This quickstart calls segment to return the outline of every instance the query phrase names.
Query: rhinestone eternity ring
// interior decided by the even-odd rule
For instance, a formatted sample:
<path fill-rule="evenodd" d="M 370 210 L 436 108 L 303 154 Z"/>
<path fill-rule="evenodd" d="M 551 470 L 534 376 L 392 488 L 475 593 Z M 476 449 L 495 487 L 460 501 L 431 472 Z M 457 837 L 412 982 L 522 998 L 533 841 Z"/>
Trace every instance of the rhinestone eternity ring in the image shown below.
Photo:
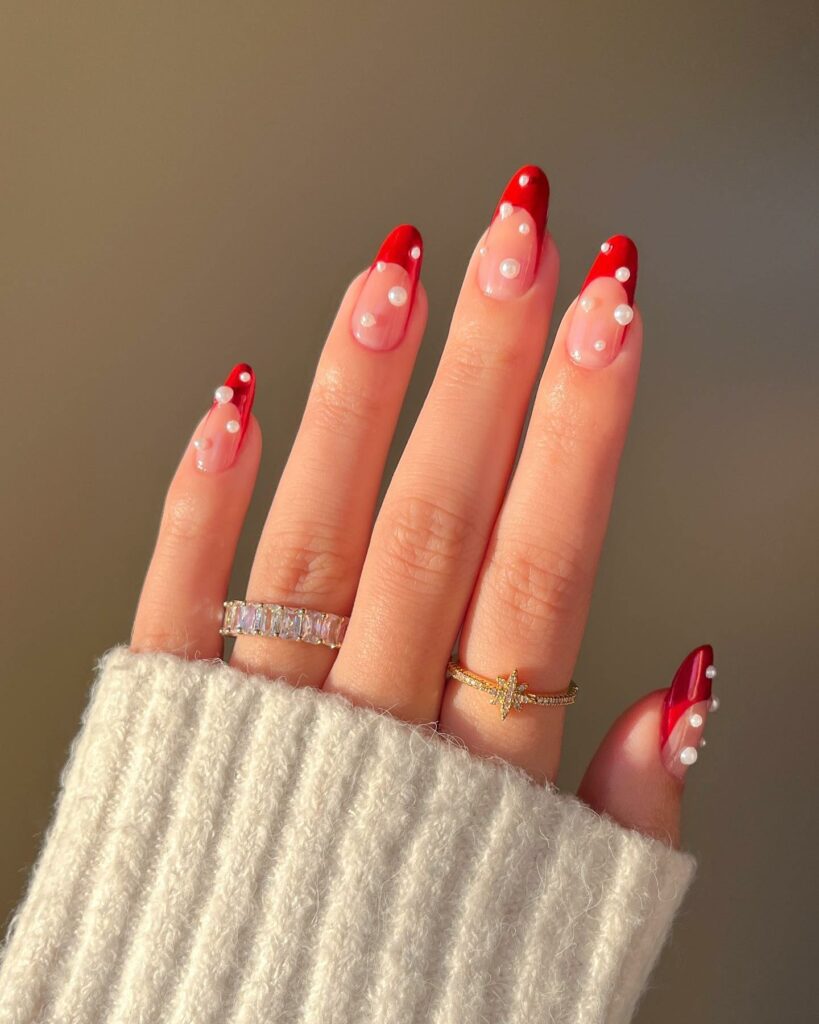
<path fill-rule="evenodd" d="M 224 602 L 224 618 L 220 634 L 224 636 L 237 636 L 246 635 L 293 640 L 324 646 L 334 649 L 341 645 L 348 625 L 348 618 L 329 613 L 268 603 L 252 603 L 236 600 Z"/>

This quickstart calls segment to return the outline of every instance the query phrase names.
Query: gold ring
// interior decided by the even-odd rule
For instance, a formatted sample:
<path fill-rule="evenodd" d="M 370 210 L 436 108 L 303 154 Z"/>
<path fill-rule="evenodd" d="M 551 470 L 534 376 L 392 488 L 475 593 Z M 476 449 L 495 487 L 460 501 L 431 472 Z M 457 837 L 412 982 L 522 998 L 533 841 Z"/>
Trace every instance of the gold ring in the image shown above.
<path fill-rule="evenodd" d="M 501 717 L 504 721 L 511 709 L 520 710 L 524 704 L 533 704 L 543 706 L 565 706 L 575 703 L 578 691 L 578 685 L 572 680 L 566 690 L 560 693 L 548 694 L 533 693 L 528 690 L 527 685 L 519 680 L 516 668 L 507 677 L 499 676 L 494 680 L 473 673 L 451 660 L 447 667 L 446 678 L 456 680 L 472 687 L 491 694 L 490 703 L 499 706 Z"/>

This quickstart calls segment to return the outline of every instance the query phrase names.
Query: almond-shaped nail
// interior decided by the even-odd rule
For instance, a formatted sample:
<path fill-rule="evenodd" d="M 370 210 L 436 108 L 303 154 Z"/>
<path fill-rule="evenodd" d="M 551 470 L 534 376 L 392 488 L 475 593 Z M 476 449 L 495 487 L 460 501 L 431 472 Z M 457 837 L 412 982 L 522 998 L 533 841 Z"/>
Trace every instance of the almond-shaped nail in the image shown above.
<path fill-rule="evenodd" d="M 403 340 L 414 300 L 423 257 L 423 243 L 419 231 L 411 225 L 401 225 L 393 230 L 384 241 L 366 278 L 352 315 L 351 330 L 356 339 L 365 347 L 378 351 L 388 351 L 397 347 Z"/>
<path fill-rule="evenodd" d="M 241 363 L 235 366 L 223 384 L 216 388 L 212 406 L 198 434 L 193 440 L 194 463 L 197 470 L 209 473 L 220 472 L 230 467 L 234 463 L 245 435 L 249 421 L 255 393 L 255 375 L 249 364 Z"/>
<path fill-rule="evenodd" d="M 627 329 L 634 316 L 633 305 L 637 279 L 638 259 L 637 249 L 633 241 L 625 236 L 617 235 L 604 242 L 588 274 L 572 312 L 566 342 L 570 358 L 580 366 L 590 369 L 602 368 L 611 364 L 621 350 L 625 341 Z"/>
<path fill-rule="evenodd" d="M 519 169 L 508 183 L 501 196 L 479 253 L 478 276 L 479 287 L 487 296 L 501 300 L 517 298 L 526 293 L 533 283 L 541 255 L 547 219 L 550 192 L 548 179 L 543 171 L 535 165 L 527 165 Z"/>
<path fill-rule="evenodd" d="M 688 768 L 696 762 L 700 748 L 706 744 L 702 736 L 708 712 L 715 711 L 718 705 L 717 697 L 712 697 L 712 682 L 716 675 L 713 650 L 709 644 L 693 650 L 681 664 L 666 695 L 662 709 L 660 744 L 663 763 L 670 774 L 682 781 Z"/>

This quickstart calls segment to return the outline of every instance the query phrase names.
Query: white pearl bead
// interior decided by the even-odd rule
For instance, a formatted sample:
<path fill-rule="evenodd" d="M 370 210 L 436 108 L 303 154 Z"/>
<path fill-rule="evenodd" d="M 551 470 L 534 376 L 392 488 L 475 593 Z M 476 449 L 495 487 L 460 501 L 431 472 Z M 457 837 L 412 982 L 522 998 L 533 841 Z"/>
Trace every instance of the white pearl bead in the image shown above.
<path fill-rule="evenodd" d="M 250 382 L 251 378 L 251 374 L 246 371 L 240 372 L 239 378 L 242 383 L 246 383 Z"/>
<path fill-rule="evenodd" d="M 707 667 L 705 671 L 705 676 L 710 680 L 716 679 L 717 673 L 716 667 L 712 665 Z"/>
<path fill-rule="evenodd" d="M 614 310 L 613 315 L 615 320 L 622 325 L 628 325 L 633 319 L 634 313 L 632 307 L 626 304 L 619 304 Z"/>
<path fill-rule="evenodd" d="M 698 713 L 693 713 L 690 717 L 689 721 L 691 726 L 695 728 L 699 728 L 703 723 L 703 719 L 702 715 Z"/>
<path fill-rule="evenodd" d="M 502 276 L 508 279 L 514 279 L 519 275 L 521 267 L 518 260 L 511 258 L 506 258 L 500 264 L 499 269 Z"/>
<path fill-rule="evenodd" d="M 520 186 L 525 186 L 529 183 L 530 179 L 528 174 L 521 174 L 518 179 Z"/>
<path fill-rule="evenodd" d="M 505 202 L 500 205 L 500 213 L 501 219 L 505 219 L 511 215 L 513 211 L 513 207 L 511 203 Z"/>
<path fill-rule="evenodd" d="M 224 385 L 217 388 L 214 393 L 214 397 L 217 403 L 221 404 L 225 404 L 231 401 L 234 393 L 231 387 Z"/>
<path fill-rule="evenodd" d="M 593 347 L 596 351 L 601 352 L 606 348 L 606 343 L 603 339 L 599 339 L 594 342 Z"/>
<path fill-rule="evenodd" d="M 581 298 L 579 304 L 581 309 L 585 312 L 590 312 L 594 308 L 596 303 L 594 298 L 586 296 Z"/>
<path fill-rule="evenodd" d="M 384 261 L 377 261 L 376 266 L 376 271 L 380 273 L 385 270 L 386 264 Z"/>
<path fill-rule="evenodd" d="M 204 451 L 211 447 L 211 441 L 206 438 L 196 438 L 193 443 L 195 448 L 200 451 Z"/>
<path fill-rule="evenodd" d="M 600 247 L 600 249 L 603 254 L 607 254 L 612 248 L 611 244 L 605 241 Z"/>
<path fill-rule="evenodd" d="M 481 246 L 479 250 L 480 255 L 485 255 L 487 251 L 487 249 L 485 246 Z"/>
<path fill-rule="evenodd" d="M 225 428 L 228 433 L 234 434 L 239 432 L 241 424 L 238 420 L 233 419 L 226 422 Z"/>
<path fill-rule="evenodd" d="M 408 296 L 407 290 L 401 286 L 394 286 L 388 290 L 388 299 L 391 304 L 397 307 L 403 306 L 406 303 Z"/>
<path fill-rule="evenodd" d="M 574 361 L 579 362 L 581 361 L 582 357 L 580 350 L 576 349 L 571 352 L 571 356 Z"/>
<path fill-rule="evenodd" d="M 615 277 L 619 282 L 624 283 L 629 280 L 630 276 L 631 276 L 630 271 L 627 267 L 619 267 L 615 272 Z"/>
<path fill-rule="evenodd" d="M 412 259 L 416 260 L 420 258 L 421 254 L 421 247 L 417 245 L 412 247 L 410 251 L 410 255 Z"/>
<path fill-rule="evenodd" d="M 715 712 L 719 710 L 720 705 L 720 701 L 718 697 L 712 696 L 709 702 L 709 709 L 711 712 Z"/>
<path fill-rule="evenodd" d="M 375 316 L 369 312 L 365 312 L 360 318 L 360 322 L 361 326 L 366 327 L 370 327 L 374 325 L 376 321 Z"/>
<path fill-rule="evenodd" d="M 528 223 L 523 222 L 519 225 L 518 229 L 519 233 L 523 235 L 527 235 L 530 231 L 530 227 Z"/>
<path fill-rule="evenodd" d="M 705 738 L 703 736 L 699 741 L 699 747 L 702 748 L 706 747 L 707 743 Z"/>
<path fill-rule="evenodd" d="M 680 761 L 685 765 L 689 766 L 694 764 L 698 757 L 697 748 L 688 746 L 690 747 L 684 747 L 680 754 Z"/>

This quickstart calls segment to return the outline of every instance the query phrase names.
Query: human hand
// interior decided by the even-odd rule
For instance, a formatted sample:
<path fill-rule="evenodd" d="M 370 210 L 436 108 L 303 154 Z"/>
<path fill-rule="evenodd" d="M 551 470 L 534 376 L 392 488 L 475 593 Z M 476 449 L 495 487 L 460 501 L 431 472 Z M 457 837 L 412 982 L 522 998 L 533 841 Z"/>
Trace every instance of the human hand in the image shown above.
<path fill-rule="evenodd" d="M 502 757 L 540 780 L 555 780 L 559 768 L 565 707 L 512 706 L 505 719 L 487 693 L 446 676 L 453 646 L 460 633 L 458 662 L 483 677 L 508 679 L 514 667 L 531 693 L 565 692 L 578 656 L 637 383 L 644 326 L 633 301 L 637 275 L 637 248 L 623 235 L 605 241 L 577 298 L 565 314 L 541 378 L 537 381 L 558 281 L 558 251 L 546 228 L 548 182 L 540 169 L 529 165 L 514 175 L 470 261 L 438 371 L 373 526 L 373 517 L 389 447 L 426 322 L 427 298 L 421 282 L 422 240 L 415 228 L 399 227 L 385 241 L 372 267 L 350 284 L 329 334 L 298 432 L 256 551 L 246 599 L 351 616 L 342 648 L 243 634 L 235 644 L 230 663 L 243 670 L 338 693 L 411 722 L 437 722 L 441 731 L 460 738 L 476 755 Z M 207 659 L 222 656 L 220 625 L 237 542 L 256 478 L 262 433 L 251 412 L 256 384 L 251 367 L 240 363 L 217 392 L 213 407 L 196 429 L 172 482 L 133 629 L 132 648 Z M 652 692 L 619 717 L 592 760 L 578 794 L 591 806 L 633 829 L 678 844 L 682 777 L 696 755 L 710 701 L 713 652 L 702 646 L 686 657 L 670 689 Z M 538 388 L 518 463 L 513 470 L 532 390 Z"/>

